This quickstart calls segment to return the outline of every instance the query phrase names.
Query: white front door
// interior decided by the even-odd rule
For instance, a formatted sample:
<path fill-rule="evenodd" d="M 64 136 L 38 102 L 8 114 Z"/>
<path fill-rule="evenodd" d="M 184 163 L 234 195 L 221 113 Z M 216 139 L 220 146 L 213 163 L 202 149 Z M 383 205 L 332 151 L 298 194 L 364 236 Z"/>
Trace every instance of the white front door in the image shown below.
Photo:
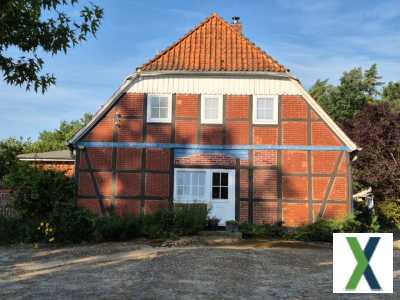
<path fill-rule="evenodd" d="M 210 217 L 215 217 L 220 220 L 219 225 L 225 225 L 226 221 L 231 220 L 235 220 L 235 170 L 211 170 L 210 179 L 210 200 L 209 204 L 210 210 Z"/>

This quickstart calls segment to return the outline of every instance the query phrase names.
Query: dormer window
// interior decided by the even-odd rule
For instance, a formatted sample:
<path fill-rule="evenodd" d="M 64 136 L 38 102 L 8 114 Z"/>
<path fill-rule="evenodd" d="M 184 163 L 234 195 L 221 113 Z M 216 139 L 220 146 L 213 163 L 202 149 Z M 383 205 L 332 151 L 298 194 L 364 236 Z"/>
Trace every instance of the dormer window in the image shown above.
<path fill-rule="evenodd" d="M 254 95 L 253 100 L 253 124 L 278 124 L 278 96 L 274 95 Z"/>
<path fill-rule="evenodd" d="M 149 94 L 147 98 L 147 122 L 158 122 L 167 123 L 171 122 L 171 109 L 172 99 L 170 94 Z"/>
<path fill-rule="evenodd" d="M 202 95 L 201 98 L 201 123 L 206 124 L 222 124 L 223 122 L 223 99 L 222 95 Z"/>

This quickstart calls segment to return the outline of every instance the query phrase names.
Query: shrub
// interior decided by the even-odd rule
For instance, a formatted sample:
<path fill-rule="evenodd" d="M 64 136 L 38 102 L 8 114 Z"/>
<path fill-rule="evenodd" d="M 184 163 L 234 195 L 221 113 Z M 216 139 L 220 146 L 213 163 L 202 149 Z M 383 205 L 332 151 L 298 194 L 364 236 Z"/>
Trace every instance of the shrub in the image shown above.
<path fill-rule="evenodd" d="M 379 222 L 382 226 L 383 228 L 390 229 L 395 229 L 400 230 L 400 200 L 386 200 L 377 204 L 377 213 Z"/>
<path fill-rule="evenodd" d="M 96 220 L 95 225 L 95 231 L 97 241 L 117 241 L 122 239 L 124 235 L 125 228 L 125 224 L 124 219 L 114 214 L 110 214 L 112 215 L 100 217 Z"/>
<path fill-rule="evenodd" d="M 143 216 L 143 235 L 150 238 L 160 238 L 173 237 L 177 235 L 188 235 L 195 234 L 204 229 L 207 225 L 207 217 L 208 211 L 206 206 L 200 205 L 183 205 L 185 206 L 180 206 L 173 209 L 164 209 L 160 210 L 155 213 Z"/>
<path fill-rule="evenodd" d="M 253 224 L 249 224 L 245 223 L 240 225 L 240 230 L 243 234 L 244 238 L 270 238 L 272 239 L 285 237 L 286 233 L 286 229 L 282 226 L 282 222 L 277 222 L 279 223 L 271 224 L 265 224 L 261 225 Z"/>
<path fill-rule="evenodd" d="M 143 231 L 142 220 L 140 217 L 134 216 L 126 216 L 125 218 L 124 216 L 125 227 L 125 231 L 122 236 L 122 239 L 127 240 L 139 237 L 141 236 Z"/>
<path fill-rule="evenodd" d="M 54 237 L 56 242 L 73 243 L 77 243 L 85 241 L 88 242 L 94 239 L 95 224 L 96 216 L 88 210 L 83 208 L 67 206 L 63 210 L 59 209 L 51 215 L 50 220 L 51 224 L 55 227 Z"/>
<path fill-rule="evenodd" d="M 174 210 L 168 209 L 162 209 L 154 213 L 148 214 L 143 216 L 143 232 L 142 230 L 144 236 L 150 238 L 162 238 L 169 237 L 173 233 L 174 225 Z"/>
<path fill-rule="evenodd" d="M 37 234 L 36 229 L 37 225 L 30 221 L 25 222 L 19 217 L 6 217 L 0 216 L 0 244 L 10 244 L 28 242 L 33 242 Z"/>
<path fill-rule="evenodd" d="M 208 211 L 206 205 L 189 205 L 175 208 L 175 232 L 178 234 L 188 235 L 197 234 L 199 231 L 204 230 L 207 225 L 207 221 Z"/>
<path fill-rule="evenodd" d="M 24 219 L 34 219 L 38 221 L 47 220 L 53 212 L 59 209 L 64 209 L 66 205 L 74 206 L 74 183 L 72 179 L 67 177 L 62 173 L 48 170 L 42 170 L 19 162 L 4 179 L 5 183 L 13 192 L 11 196 L 13 205 L 19 215 Z"/>
<path fill-rule="evenodd" d="M 358 232 L 361 225 L 360 221 L 357 221 L 354 215 L 350 215 L 344 218 L 335 220 L 333 219 L 320 219 L 313 223 L 297 228 L 292 232 L 287 235 L 287 238 L 291 239 L 307 241 L 316 241 L 331 242 L 333 237 L 333 233 L 342 232 Z"/>

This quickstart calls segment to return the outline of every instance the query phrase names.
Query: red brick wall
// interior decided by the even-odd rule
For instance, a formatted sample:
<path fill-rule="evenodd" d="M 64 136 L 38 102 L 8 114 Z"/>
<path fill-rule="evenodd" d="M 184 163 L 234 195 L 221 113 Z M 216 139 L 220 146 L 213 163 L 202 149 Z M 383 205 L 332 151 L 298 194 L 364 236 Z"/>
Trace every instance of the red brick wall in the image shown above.
<path fill-rule="evenodd" d="M 175 139 L 176 143 L 181 144 L 195 144 L 199 141 L 197 141 L 198 122 L 195 120 L 176 120 L 175 137 Z"/>
<path fill-rule="evenodd" d="M 82 140 L 89 141 L 139 142 L 160 143 L 230 145 L 253 144 L 258 145 L 337 146 L 344 145 L 329 128 L 309 106 L 301 96 L 295 95 L 280 96 L 280 125 L 257 125 L 251 124 L 252 113 L 250 109 L 251 96 L 225 95 L 224 124 L 213 125 L 200 123 L 200 94 L 178 94 L 174 96 L 176 109 L 173 117 L 174 123 L 147 123 L 145 119 L 145 94 L 127 93 L 116 104 Z M 345 215 L 348 211 L 348 157 L 343 155 L 338 165 L 339 151 L 313 151 L 309 153 L 303 150 L 255 150 L 250 153 L 249 159 L 240 160 L 240 179 L 238 216 L 241 222 L 248 222 L 249 212 L 254 212 L 250 216 L 255 223 L 272 223 L 281 219 L 286 225 L 297 226 L 313 220 L 320 214 L 323 200 L 327 195 L 327 204 L 323 212 L 325 217 L 337 217 Z M 87 149 L 99 190 L 105 197 L 105 205 L 116 206 L 120 214 L 125 211 L 136 214 L 140 212 L 148 213 L 169 205 L 170 189 L 170 163 L 172 154 L 169 150 L 120 148 L 115 150 L 109 149 Z M 236 158 L 222 153 L 195 154 L 184 157 L 177 157 L 174 161 L 175 165 L 191 167 L 202 166 L 232 168 L 236 168 Z M 85 158 L 80 155 L 79 192 L 84 198 L 79 198 L 79 203 L 88 207 L 95 211 L 99 210 L 94 188 Z M 114 155 L 116 170 L 112 169 Z M 253 183 L 248 181 L 252 171 Z M 247 199 L 251 189 L 253 198 Z M 338 164 L 337 175 L 332 176 Z"/>
<path fill-rule="evenodd" d="M 293 95 L 294 96 L 284 95 L 286 96 L 281 96 L 282 112 L 282 120 L 293 119 L 304 119 L 304 121 L 307 117 L 307 111 L 308 107 L 306 103 L 302 97 L 301 96 Z"/>
<path fill-rule="evenodd" d="M 224 134 L 222 126 L 214 125 L 202 125 L 200 131 L 200 143 L 203 144 L 210 144 L 219 145 L 223 144 L 224 138 Z"/>
<path fill-rule="evenodd" d="M 175 160 L 175 164 L 181 166 L 191 167 L 196 166 L 208 166 L 213 167 L 211 166 L 228 167 L 235 168 L 236 162 L 235 158 L 224 154 L 214 153 L 200 153 L 198 154 L 197 153 L 182 157 L 177 157 Z"/>
<path fill-rule="evenodd" d="M 199 95 L 187 94 L 177 94 L 176 97 L 176 118 L 197 119 L 199 115 Z"/>
<path fill-rule="evenodd" d="M 44 170 L 51 170 L 59 172 L 63 172 L 66 176 L 70 177 L 74 177 L 75 167 L 74 162 L 36 162 L 32 164 Z"/>

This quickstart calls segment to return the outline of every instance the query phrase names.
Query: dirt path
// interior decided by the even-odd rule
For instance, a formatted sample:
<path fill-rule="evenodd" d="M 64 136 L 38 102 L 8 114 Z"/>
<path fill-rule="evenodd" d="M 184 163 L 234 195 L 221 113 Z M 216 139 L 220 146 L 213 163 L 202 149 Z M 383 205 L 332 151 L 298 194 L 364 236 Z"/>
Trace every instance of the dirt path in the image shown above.
<path fill-rule="evenodd" d="M 325 247 L 299 247 L 291 245 L 274 245 L 280 247 L 271 247 L 264 243 L 217 247 L 192 247 L 162 248 L 132 242 L 128 243 L 113 243 L 52 249 L 33 249 L 27 246 L 21 247 L 0 247 L 0 299 L 225 299 L 339 299 L 337 295 L 331 294 L 332 286 L 332 250 Z M 398 292 L 400 288 L 400 252 L 395 251 L 395 277 L 394 290 Z M 398 299 L 400 295 L 391 295 L 386 298 Z M 341 300 L 349 297 L 341 296 Z M 371 299 L 378 298 L 371 295 Z"/>

